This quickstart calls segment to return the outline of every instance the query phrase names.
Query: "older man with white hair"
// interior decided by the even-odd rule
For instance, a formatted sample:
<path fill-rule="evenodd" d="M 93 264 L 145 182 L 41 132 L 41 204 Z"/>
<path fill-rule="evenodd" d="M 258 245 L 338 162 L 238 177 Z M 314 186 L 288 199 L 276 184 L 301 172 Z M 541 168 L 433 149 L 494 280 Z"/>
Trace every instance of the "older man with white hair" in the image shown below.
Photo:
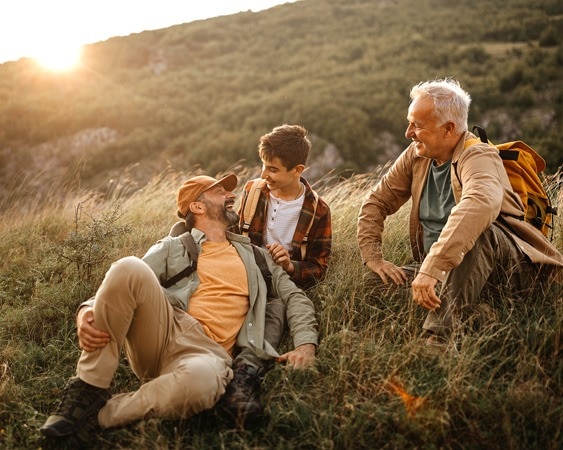
<path fill-rule="evenodd" d="M 405 135 L 413 142 L 404 150 L 381 180 L 371 191 L 361 207 L 358 224 L 358 239 L 362 260 L 369 270 L 365 279 L 378 293 L 383 286 L 411 285 L 414 302 L 429 311 L 424 326 L 427 343 L 446 349 L 462 324 L 465 310 L 474 306 L 486 285 L 506 286 L 516 295 L 523 296 L 560 270 L 563 263 L 563 256 L 534 226 L 524 220 L 524 205 L 512 188 L 497 149 L 482 142 L 466 144 L 469 139 L 477 140 L 468 130 L 467 121 L 471 98 L 456 80 L 446 79 L 419 83 L 412 88 Z M 384 259 L 382 252 L 382 236 L 385 220 L 410 199 L 412 203 L 409 225 L 410 241 L 415 263 L 400 267 Z"/>

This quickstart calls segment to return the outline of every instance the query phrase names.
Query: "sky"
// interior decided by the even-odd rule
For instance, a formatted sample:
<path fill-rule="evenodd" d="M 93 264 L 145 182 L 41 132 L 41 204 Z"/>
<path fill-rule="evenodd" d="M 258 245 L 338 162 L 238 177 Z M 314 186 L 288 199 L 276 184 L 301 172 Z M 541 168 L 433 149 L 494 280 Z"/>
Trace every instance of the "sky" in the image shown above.
<path fill-rule="evenodd" d="M 123 36 L 148 30 L 153 30 L 198 20 L 250 10 L 257 11 L 269 8 L 278 4 L 288 3 L 296 0 L 138 0 L 3 0 L 0 4 L 0 64 L 9 61 L 15 61 L 22 57 L 46 58 L 51 57 L 68 58 L 71 52 L 76 52 L 81 45 L 99 42 L 115 36 Z"/>

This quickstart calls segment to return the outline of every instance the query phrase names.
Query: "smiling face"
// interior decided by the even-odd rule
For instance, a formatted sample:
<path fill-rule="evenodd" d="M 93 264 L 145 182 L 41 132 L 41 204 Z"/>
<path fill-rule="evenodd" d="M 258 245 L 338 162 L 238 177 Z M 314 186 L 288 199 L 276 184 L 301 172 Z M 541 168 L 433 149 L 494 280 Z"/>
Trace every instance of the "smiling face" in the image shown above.
<path fill-rule="evenodd" d="M 409 107 L 407 118 L 409 123 L 404 135 L 415 143 L 416 153 L 419 156 L 434 159 L 440 162 L 444 162 L 450 159 L 460 136 L 455 134 L 455 126 L 453 122 L 439 123 L 435 113 L 435 108 L 433 100 L 429 97 L 423 96 L 414 100 Z"/>
<path fill-rule="evenodd" d="M 280 192 L 282 193 L 292 191 L 296 189 L 300 189 L 300 176 L 305 166 L 299 164 L 295 167 L 291 169 L 287 169 L 283 164 L 280 158 L 275 157 L 268 161 L 262 159 L 262 167 L 261 178 L 266 180 L 267 186 L 273 193 Z"/>
<path fill-rule="evenodd" d="M 232 192 L 228 191 L 221 185 L 217 185 L 203 193 L 201 202 L 205 205 L 206 211 L 208 218 L 217 221 L 222 222 L 230 226 L 238 223 L 238 214 L 234 211 L 235 196 Z"/>

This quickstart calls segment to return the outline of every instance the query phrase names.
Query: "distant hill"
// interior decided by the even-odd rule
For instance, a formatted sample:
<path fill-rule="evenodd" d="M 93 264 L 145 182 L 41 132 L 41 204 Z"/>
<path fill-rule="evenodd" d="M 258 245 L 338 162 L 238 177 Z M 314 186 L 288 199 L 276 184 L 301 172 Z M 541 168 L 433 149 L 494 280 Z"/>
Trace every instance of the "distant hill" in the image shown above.
<path fill-rule="evenodd" d="M 240 163 L 252 166 L 257 164 L 256 148 L 258 137 L 280 123 L 300 123 L 309 129 L 314 141 L 311 177 L 318 177 L 328 170 L 364 172 L 393 158 L 408 144 L 403 135 L 410 86 L 423 80 L 448 76 L 457 77 L 473 96 L 470 121 L 485 126 L 494 141 L 524 139 L 546 158 L 550 174 L 563 164 L 562 124 L 563 4 L 560 0 L 414 0 L 306 0 L 255 13 L 247 12 L 111 39 L 85 47 L 82 66 L 69 74 L 48 73 L 27 59 L 0 65 L 0 193 L 6 208 L 12 191 L 33 193 L 62 182 L 64 186 L 109 189 L 110 180 L 128 176 L 133 188 L 170 166 L 182 171 L 199 167 L 211 175 Z"/>

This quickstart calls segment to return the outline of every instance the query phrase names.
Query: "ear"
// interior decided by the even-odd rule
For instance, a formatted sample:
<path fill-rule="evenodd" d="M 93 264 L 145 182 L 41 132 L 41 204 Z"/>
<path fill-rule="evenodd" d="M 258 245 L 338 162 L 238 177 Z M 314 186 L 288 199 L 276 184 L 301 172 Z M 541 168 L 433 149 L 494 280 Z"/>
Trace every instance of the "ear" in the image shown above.
<path fill-rule="evenodd" d="M 295 173 L 300 176 L 303 172 L 305 168 L 306 167 L 302 164 L 298 164 L 294 169 Z"/>
<path fill-rule="evenodd" d="M 456 131 L 456 127 L 454 122 L 448 121 L 450 122 L 446 122 L 444 125 L 446 136 L 451 136 L 455 135 Z"/>
<path fill-rule="evenodd" d="M 192 202 L 189 206 L 189 210 L 194 214 L 203 214 L 203 213 L 205 210 L 205 205 L 201 202 L 195 201 L 197 202 Z"/>

